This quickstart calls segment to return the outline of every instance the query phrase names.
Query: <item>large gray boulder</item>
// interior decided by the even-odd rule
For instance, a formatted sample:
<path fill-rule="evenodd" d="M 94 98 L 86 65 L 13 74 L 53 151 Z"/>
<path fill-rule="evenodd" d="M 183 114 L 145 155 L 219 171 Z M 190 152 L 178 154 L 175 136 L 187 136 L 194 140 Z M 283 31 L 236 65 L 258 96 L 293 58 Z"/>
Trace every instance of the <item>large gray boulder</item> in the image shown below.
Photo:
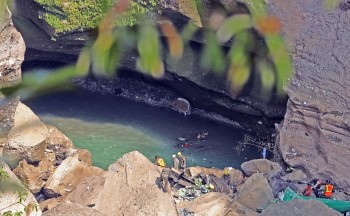
<path fill-rule="evenodd" d="M 98 175 L 104 172 L 102 169 L 96 167 L 90 166 L 78 160 L 78 155 L 74 155 L 67 158 L 61 163 L 55 171 L 50 177 L 47 181 L 44 187 L 44 193 L 49 197 L 56 197 L 65 195 L 69 193 L 74 189 L 82 182 L 87 178 L 91 177 L 95 175 Z"/>
<path fill-rule="evenodd" d="M 234 199 L 234 201 L 236 201 L 253 210 L 255 210 L 269 203 L 274 197 L 272 190 L 269 184 L 264 176 L 260 173 L 256 173 L 247 179 L 246 181 L 237 193 Z"/>
<path fill-rule="evenodd" d="M 254 159 L 256 160 L 251 160 L 243 163 L 242 165 L 241 163 L 241 167 L 245 175 L 249 177 L 250 176 L 251 176 L 255 173 L 261 173 L 266 174 L 266 176 L 270 177 L 279 175 L 282 171 L 282 167 L 277 163 L 266 159 Z"/>
<path fill-rule="evenodd" d="M 14 118 L 14 122 L 13 126 L 6 136 L 2 141 L 1 145 L 3 145 L 3 154 L 5 158 L 7 158 L 10 163 L 11 167 L 15 166 L 18 161 L 24 159 L 31 163 L 37 163 L 42 160 L 45 156 L 46 143 L 45 140 L 49 136 L 49 132 L 45 124 L 41 122 L 39 118 L 25 105 L 23 103 L 19 102 L 16 108 Z"/>
<path fill-rule="evenodd" d="M 211 192 L 199 197 L 192 201 L 185 201 L 178 204 L 176 206 L 181 213 L 185 211 L 191 213 L 195 215 L 208 216 L 214 216 L 218 215 L 227 216 L 254 216 L 258 213 L 250 209 L 237 202 L 233 202 L 231 198 L 224 194 L 215 192 Z"/>
<path fill-rule="evenodd" d="M 348 141 L 350 137 L 350 114 L 349 110 L 350 104 L 350 72 L 349 44 L 350 36 L 350 18 L 348 8 L 344 0 L 335 9 L 326 10 L 320 0 L 269 0 L 271 14 L 275 15 L 282 21 L 283 33 L 286 37 L 291 50 L 291 55 L 294 66 L 294 74 L 287 89 L 289 97 L 286 114 L 277 139 L 277 146 L 285 162 L 294 167 L 300 167 L 310 177 L 315 178 L 330 179 L 340 187 L 349 192 L 350 184 L 350 145 Z"/>
<path fill-rule="evenodd" d="M 109 166 L 107 177 L 103 189 L 99 194 L 98 199 L 94 208 L 108 215 L 158 215 L 177 216 L 177 210 L 170 194 L 163 192 L 159 185 L 159 179 L 160 175 L 158 167 L 151 163 L 147 158 L 137 151 L 133 151 L 125 155 Z"/>
<path fill-rule="evenodd" d="M 0 66 L 0 87 L 11 86 L 20 82 L 21 78 L 21 65 L 24 59 L 25 46 L 24 41 L 19 32 L 13 26 L 11 14 L 6 4 L 6 1 L 1 1 L 0 4 Z"/>
<path fill-rule="evenodd" d="M 295 199 L 289 202 L 283 202 L 275 204 L 271 204 L 267 209 L 262 212 L 261 216 L 283 215 L 284 216 L 310 216 L 314 215 L 321 216 L 338 216 L 343 215 L 338 212 L 328 207 L 324 204 L 318 201 L 310 200 L 305 200 Z"/>

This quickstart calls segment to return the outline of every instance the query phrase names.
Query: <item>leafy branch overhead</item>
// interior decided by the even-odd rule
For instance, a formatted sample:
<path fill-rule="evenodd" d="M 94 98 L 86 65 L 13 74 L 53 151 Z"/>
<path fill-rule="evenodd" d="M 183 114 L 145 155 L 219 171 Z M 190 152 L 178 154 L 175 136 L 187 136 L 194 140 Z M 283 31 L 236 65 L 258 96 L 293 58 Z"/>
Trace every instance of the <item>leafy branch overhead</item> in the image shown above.
<path fill-rule="evenodd" d="M 281 96 L 284 92 L 284 88 L 292 72 L 292 65 L 286 47 L 280 34 L 281 25 L 278 19 L 267 14 L 267 7 L 264 0 L 241 0 L 249 12 L 245 14 L 240 13 L 228 16 L 215 10 L 209 18 L 209 24 L 204 27 L 195 24 L 190 22 L 180 30 L 170 21 L 159 15 L 159 2 L 152 0 L 147 1 L 141 0 L 119 0 L 115 2 L 111 0 L 97 1 L 81 0 L 77 1 L 67 0 L 34 0 L 47 8 L 46 16 L 55 15 L 61 19 L 58 23 L 47 20 L 50 25 L 56 28 L 57 33 L 84 28 L 94 28 L 96 20 L 100 23 L 98 27 L 99 33 L 96 40 L 88 43 L 81 53 L 75 66 L 69 66 L 47 75 L 32 74 L 28 73 L 24 75 L 22 83 L 18 87 L 1 90 L 5 94 L 19 93 L 23 98 L 59 87 L 66 86 L 67 79 L 79 76 L 85 76 L 90 70 L 97 75 L 108 76 L 113 76 L 123 55 L 129 52 L 137 52 L 136 66 L 142 72 L 159 79 L 164 75 L 163 55 L 161 51 L 162 43 L 159 36 L 164 37 L 171 57 L 180 62 L 185 48 L 196 32 L 201 32 L 205 41 L 201 62 L 203 69 L 215 72 L 225 73 L 231 90 L 234 95 L 239 94 L 253 75 L 260 78 L 261 92 L 265 95 L 270 95 L 275 91 Z M 193 0 L 191 8 L 204 7 Z M 99 15 L 94 19 L 89 19 L 97 10 Z M 228 52 L 222 48 L 230 44 Z M 124 22 L 126 18 L 133 21 L 129 23 Z M 98 5 L 93 7 L 92 2 Z"/>

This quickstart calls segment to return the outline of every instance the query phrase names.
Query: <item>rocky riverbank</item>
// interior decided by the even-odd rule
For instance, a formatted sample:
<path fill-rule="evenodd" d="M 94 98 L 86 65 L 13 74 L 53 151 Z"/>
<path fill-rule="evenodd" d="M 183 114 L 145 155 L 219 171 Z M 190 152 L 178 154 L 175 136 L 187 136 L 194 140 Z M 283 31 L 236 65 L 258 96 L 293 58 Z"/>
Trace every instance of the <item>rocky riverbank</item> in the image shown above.
<path fill-rule="evenodd" d="M 15 159 L 20 163 L 11 163 L 12 172 L 6 165 L 2 165 L 3 169 L 10 175 L 12 180 L 16 179 L 15 174 L 28 190 L 23 202 L 24 206 L 32 205 L 39 207 L 37 211 L 33 210 L 30 215 L 46 215 L 66 215 L 78 209 L 81 215 L 205 215 L 258 215 L 256 210 L 270 203 L 280 192 L 289 187 L 300 193 L 304 190 L 305 184 L 298 184 L 303 181 L 310 180 L 302 173 L 297 170 L 287 175 L 278 163 L 273 162 L 263 159 L 249 161 L 242 164 L 242 171 L 235 169 L 230 170 L 229 185 L 234 186 L 234 190 L 223 190 L 220 184 L 223 173 L 223 170 L 201 167 L 190 167 L 185 170 L 187 178 L 193 179 L 199 175 L 213 176 L 215 180 L 215 188 L 213 192 L 209 192 L 189 201 L 179 201 L 179 191 L 189 184 L 182 181 L 172 182 L 172 192 L 164 192 L 161 186 L 160 177 L 161 168 L 155 165 L 140 153 L 136 151 L 128 153 L 114 163 L 105 171 L 91 165 L 91 156 L 88 151 L 75 148 L 70 140 L 54 127 L 45 125 L 24 105 L 19 102 L 14 117 L 14 125 L 6 137 L 6 143 L 3 148 L 3 157 Z M 335 211 L 318 202 L 309 204 L 300 201 L 289 204 L 303 211 L 310 212 L 311 216 L 323 208 L 328 215 L 339 215 Z M 16 211 L 24 211 L 22 204 L 16 206 L 17 200 L 13 199 L 12 203 L 4 204 L 2 213 L 9 210 Z M 283 210 L 285 203 L 271 205 L 265 212 L 279 212 Z M 344 194 L 338 191 L 333 197 L 344 199 L 350 199 Z M 2 196 L 0 200 L 9 198 L 7 196 Z M 31 127 L 20 130 L 26 125 Z M 19 140 L 26 140 L 26 142 L 19 142 Z M 24 118 L 26 123 L 22 123 Z"/>

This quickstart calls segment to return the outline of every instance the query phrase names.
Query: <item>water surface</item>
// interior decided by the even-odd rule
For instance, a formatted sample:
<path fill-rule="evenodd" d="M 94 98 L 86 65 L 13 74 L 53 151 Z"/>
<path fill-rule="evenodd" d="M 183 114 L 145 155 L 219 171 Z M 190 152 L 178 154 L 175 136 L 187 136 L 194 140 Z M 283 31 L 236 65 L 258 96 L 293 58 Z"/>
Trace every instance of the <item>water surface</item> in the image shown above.
<path fill-rule="evenodd" d="M 90 92 L 80 90 L 72 92 L 64 92 L 48 95 L 25 102 L 43 121 L 58 128 L 72 139 L 75 146 L 88 149 L 92 154 L 94 164 L 105 169 L 124 154 L 133 150 L 137 150 L 153 161 L 155 155 L 161 155 L 167 163 L 171 163 L 171 156 L 181 150 L 188 158 L 188 165 L 196 165 L 222 168 L 226 166 L 239 167 L 241 163 L 247 160 L 261 157 L 258 149 L 252 147 L 237 155 L 236 146 L 246 132 L 240 129 L 193 116 L 185 116 L 170 109 L 158 108 L 108 95 L 95 94 Z M 208 139 L 203 141 L 195 138 L 199 132 L 209 132 Z M 188 137 L 189 141 L 179 141 L 177 137 Z M 189 148 L 182 147 L 183 143 L 189 143 Z"/>

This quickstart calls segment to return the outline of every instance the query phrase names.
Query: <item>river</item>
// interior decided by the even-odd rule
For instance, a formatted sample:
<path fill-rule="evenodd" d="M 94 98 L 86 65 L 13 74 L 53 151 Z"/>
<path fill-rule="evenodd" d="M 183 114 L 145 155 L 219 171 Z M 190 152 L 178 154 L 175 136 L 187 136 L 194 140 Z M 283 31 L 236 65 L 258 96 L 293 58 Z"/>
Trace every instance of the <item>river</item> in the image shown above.
<path fill-rule="evenodd" d="M 170 109 L 155 107 L 110 95 L 102 95 L 84 90 L 75 90 L 75 91 L 55 93 L 32 99 L 24 102 L 46 123 L 57 127 L 72 140 L 75 146 L 88 149 L 92 154 L 94 165 L 105 169 L 124 154 L 137 149 L 153 162 L 155 155 L 161 155 L 169 165 L 172 155 L 181 150 L 188 159 L 188 165 L 192 166 L 197 165 L 201 166 L 222 168 L 228 166 L 239 168 L 242 162 L 255 158 L 260 158 L 260 153 L 257 148 L 250 147 L 238 154 L 236 147 L 247 131 L 193 115 L 186 116 Z M 205 141 L 196 138 L 199 132 L 208 132 L 208 137 Z M 182 142 L 179 137 L 188 138 Z M 187 147 L 182 145 L 188 143 Z"/>

